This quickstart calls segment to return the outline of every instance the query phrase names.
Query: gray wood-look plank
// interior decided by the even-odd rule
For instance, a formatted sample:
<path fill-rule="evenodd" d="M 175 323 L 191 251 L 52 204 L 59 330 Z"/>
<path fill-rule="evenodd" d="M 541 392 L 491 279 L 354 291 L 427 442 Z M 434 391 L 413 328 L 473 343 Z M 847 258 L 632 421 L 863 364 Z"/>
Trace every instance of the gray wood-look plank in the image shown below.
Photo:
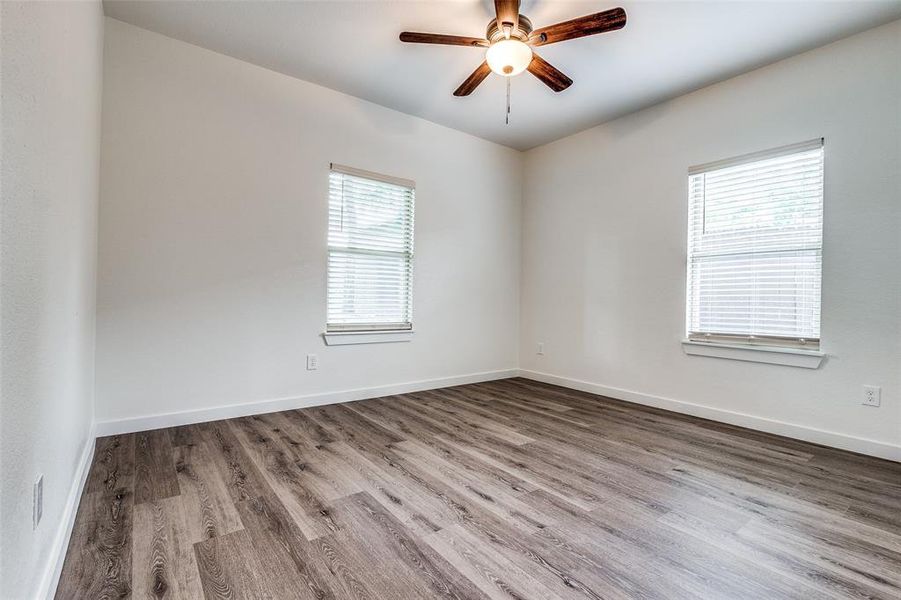
<path fill-rule="evenodd" d="M 377 599 L 392 598 L 517 599 L 748 598 L 901 598 L 901 465 L 519 378 L 99 439 L 79 508 L 56 598 L 254 598 Z"/>
<path fill-rule="evenodd" d="M 173 459 L 173 448 L 169 431 L 165 429 L 134 433 L 135 455 L 135 503 L 138 504 L 179 495 L 180 491 Z"/>
<path fill-rule="evenodd" d="M 244 528 L 223 481 L 213 465 L 206 443 L 201 442 L 173 447 L 173 459 L 178 479 L 183 512 L 185 516 L 185 524 L 191 543 L 195 543 Z"/>
<path fill-rule="evenodd" d="M 200 598 L 203 594 L 192 541 L 187 525 L 182 500 L 176 496 L 135 505 L 132 544 L 132 562 L 133 592 L 135 597 L 153 599 L 183 599 Z"/>

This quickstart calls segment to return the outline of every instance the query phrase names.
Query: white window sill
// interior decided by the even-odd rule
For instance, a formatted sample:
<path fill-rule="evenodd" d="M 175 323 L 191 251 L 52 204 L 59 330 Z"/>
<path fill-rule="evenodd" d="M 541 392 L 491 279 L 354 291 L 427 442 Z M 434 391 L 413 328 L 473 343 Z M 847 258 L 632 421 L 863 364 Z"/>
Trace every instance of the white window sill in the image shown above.
<path fill-rule="evenodd" d="M 689 355 L 703 356 L 753 362 L 782 365 L 812 369 L 818 369 L 826 355 L 820 351 L 762 346 L 758 347 L 686 340 L 682 340 L 682 346 L 685 353 Z"/>
<path fill-rule="evenodd" d="M 322 334 L 325 343 L 329 346 L 382 343 L 408 342 L 412 340 L 414 332 L 413 330 L 383 330 L 381 331 L 352 331 L 326 332 Z"/>

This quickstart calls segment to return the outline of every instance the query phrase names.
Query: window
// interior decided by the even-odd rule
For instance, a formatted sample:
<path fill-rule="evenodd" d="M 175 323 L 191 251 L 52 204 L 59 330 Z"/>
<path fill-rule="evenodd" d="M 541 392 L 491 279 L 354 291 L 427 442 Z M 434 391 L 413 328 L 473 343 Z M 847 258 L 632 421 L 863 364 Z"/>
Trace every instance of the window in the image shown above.
<path fill-rule="evenodd" d="M 820 337 L 821 260 L 822 248 L 824 156 L 822 139 L 692 168 L 689 172 L 689 215 L 687 293 L 687 334 L 688 340 L 802 348 L 818 351 Z"/>
<path fill-rule="evenodd" d="M 327 295 L 327 332 L 412 330 L 412 282 L 414 187 L 413 182 L 380 175 L 332 164 L 329 182 L 329 217 Z"/>

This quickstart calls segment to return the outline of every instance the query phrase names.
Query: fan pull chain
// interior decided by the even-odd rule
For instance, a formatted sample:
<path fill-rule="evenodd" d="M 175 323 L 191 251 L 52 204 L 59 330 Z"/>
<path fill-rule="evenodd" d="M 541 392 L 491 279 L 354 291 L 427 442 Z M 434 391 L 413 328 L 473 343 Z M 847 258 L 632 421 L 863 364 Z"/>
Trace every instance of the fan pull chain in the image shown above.
<path fill-rule="evenodd" d="M 510 89 L 511 81 L 511 77 L 505 77 L 506 83 L 506 105 L 505 124 L 509 125 L 509 117 L 511 110 L 511 94 Z"/>

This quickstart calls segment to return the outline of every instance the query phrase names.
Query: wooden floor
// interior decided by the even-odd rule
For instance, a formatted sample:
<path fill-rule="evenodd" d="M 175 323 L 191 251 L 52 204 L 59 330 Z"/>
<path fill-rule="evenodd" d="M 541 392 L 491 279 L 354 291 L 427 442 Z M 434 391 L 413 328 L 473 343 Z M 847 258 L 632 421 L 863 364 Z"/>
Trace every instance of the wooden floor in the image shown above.
<path fill-rule="evenodd" d="M 682 598 L 764 599 L 787 598 L 901 598 L 901 464 L 874 459 L 515 378 L 502 381 L 99 439 L 58 588 L 57 598 L 366 598 L 370 599 L 459 598 L 551 599 Z"/>

